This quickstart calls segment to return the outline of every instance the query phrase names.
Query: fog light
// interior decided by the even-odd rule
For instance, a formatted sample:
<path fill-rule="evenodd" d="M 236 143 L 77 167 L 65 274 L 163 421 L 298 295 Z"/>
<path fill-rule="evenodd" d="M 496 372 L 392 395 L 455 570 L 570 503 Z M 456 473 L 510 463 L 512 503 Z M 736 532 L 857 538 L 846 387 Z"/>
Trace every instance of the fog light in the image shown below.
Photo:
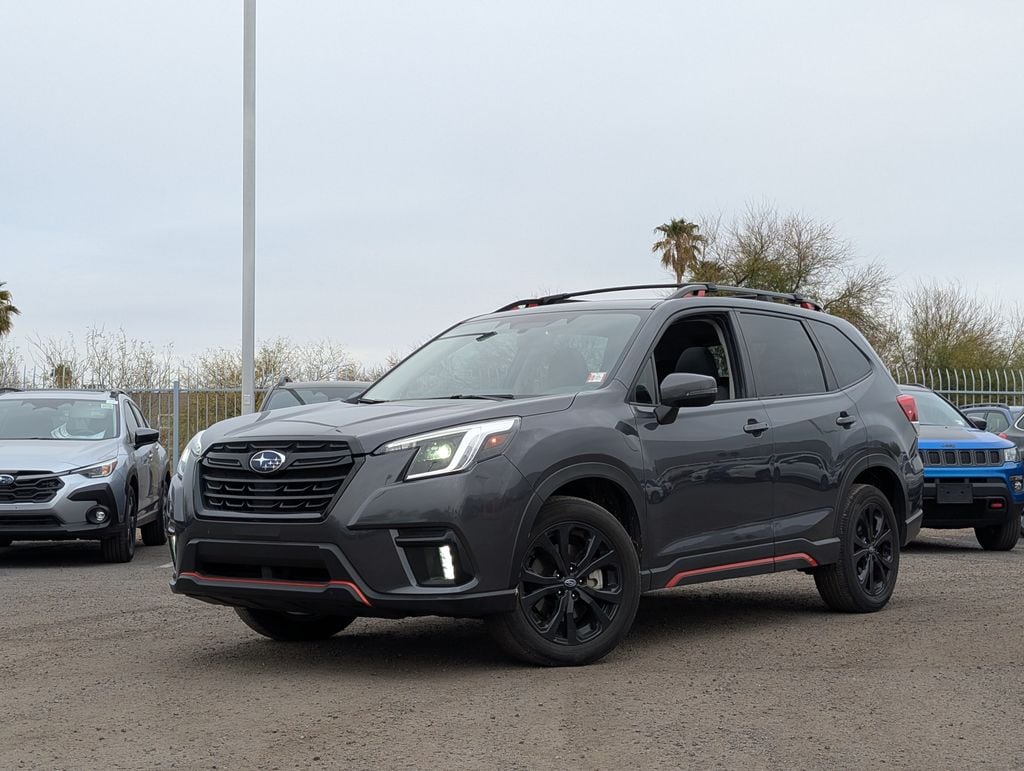
<path fill-rule="evenodd" d="M 1013 492 L 1018 493 L 1024 491 L 1024 477 L 1015 476 L 1011 478 L 1011 483 Z"/>
<path fill-rule="evenodd" d="M 451 547 L 447 544 L 440 547 L 438 551 L 442 569 L 443 578 L 448 581 L 454 581 L 456 576 Z"/>
<path fill-rule="evenodd" d="M 108 510 L 101 506 L 99 506 L 90 510 L 86 515 L 87 521 L 93 524 L 103 524 L 107 522 L 110 516 Z"/>

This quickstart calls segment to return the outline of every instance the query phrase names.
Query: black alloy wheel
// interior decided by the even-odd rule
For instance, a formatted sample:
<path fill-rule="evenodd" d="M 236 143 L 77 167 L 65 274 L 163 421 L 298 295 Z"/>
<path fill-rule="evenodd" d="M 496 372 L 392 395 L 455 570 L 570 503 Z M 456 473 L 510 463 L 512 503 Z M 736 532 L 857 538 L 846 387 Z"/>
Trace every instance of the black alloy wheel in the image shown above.
<path fill-rule="evenodd" d="M 568 522 L 552 527 L 539 535 L 530 547 L 522 566 L 519 589 L 519 600 L 523 613 L 535 630 L 545 639 L 560 645 L 575 645 L 591 641 L 609 627 L 618 612 L 623 598 L 622 583 L 623 567 L 619 554 L 606 536 L 595 528 L 580 522 Z"/>
<path fill-rule="evenodd" d="M 900 555 L 901 537 L 893 507 L 882 491 L 872 485 L 856 484 L 850 490 L 841 506 L 837 523 L 839 546 L 839 553 L 836 561 L 816 568 L 812 570 L 819 594 L 830 608 L 837 611 L 862 613 L 882 610 L 891 598 L 898 578 Z"/>
<path fill-rule="evenodd" d="M 640 570 L 636 547 L 621 523 L 607 510 L 592 501 L 568 496 L 555 496 L 548 500 L 539 514 L 515 578 L 516 606 L 509 612 L 487 618 L 489 631 L 502 649 L 517 659 L 546 666 L 575 666 L 592 663 L 607 655 L 628 634 L 637 610 L 640 594 Z"/>
<path fill-rule="evenodd" d="M 894 580 L 896 571 L 896 561 L 895 556 L 898 551 L 895 534 L 888 521 L 887 513 L 882 509 L 877 500 L 872 500 L 859 510 L 854 525 L 853 540 L 854 544 L 853 559 L 858 581 L 867 595 L 873 597 L 883 596 L 889 589 L 890 582 Z"/>

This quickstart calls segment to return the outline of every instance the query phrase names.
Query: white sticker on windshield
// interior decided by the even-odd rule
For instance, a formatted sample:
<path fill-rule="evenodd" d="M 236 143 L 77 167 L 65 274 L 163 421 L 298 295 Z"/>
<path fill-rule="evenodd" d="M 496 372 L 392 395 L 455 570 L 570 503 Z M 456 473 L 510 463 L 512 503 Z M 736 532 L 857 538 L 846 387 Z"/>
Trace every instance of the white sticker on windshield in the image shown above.
<path fill-rule="evenodd" d="M 606 376 L 606 372 L 589 372 L 586 382 L 588 384 L 598 384 L 603 383 Z"/>

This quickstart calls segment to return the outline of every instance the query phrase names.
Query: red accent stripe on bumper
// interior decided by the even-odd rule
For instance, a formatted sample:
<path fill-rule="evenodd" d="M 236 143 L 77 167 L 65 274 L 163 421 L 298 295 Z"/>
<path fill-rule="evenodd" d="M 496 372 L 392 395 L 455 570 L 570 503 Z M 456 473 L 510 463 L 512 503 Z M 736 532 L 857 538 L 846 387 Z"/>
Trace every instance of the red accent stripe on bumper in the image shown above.
<path fill-rule="evenodd" d="M 357 585 L 350 581 L 333 580 L 325 582 L 309 582 L 268 579 L 240 578 L 207 576 L 196 572 L 187 571 L 180 573 L 180 576 L 190 578 L 197 581 L 284 587 L 307 588 L 317 588 L 322 589 L 334 586 L 344 587 L 354 594 L 364 606 L 370 607 L 371 603 Z"/>
<path fill-rule="evenodd" d="M 672 588 L 684 579 L 689 577 L 745 568 L 768 565 L 778 566 L 779 564 L 798 560 L 806 563 L 812 567 L 817 567 L 818 563 L 814 558 L 805 553 L 796 553 L 779 556 L 726 564 L 679 572 L 666 584 L 666 588 Z"/>

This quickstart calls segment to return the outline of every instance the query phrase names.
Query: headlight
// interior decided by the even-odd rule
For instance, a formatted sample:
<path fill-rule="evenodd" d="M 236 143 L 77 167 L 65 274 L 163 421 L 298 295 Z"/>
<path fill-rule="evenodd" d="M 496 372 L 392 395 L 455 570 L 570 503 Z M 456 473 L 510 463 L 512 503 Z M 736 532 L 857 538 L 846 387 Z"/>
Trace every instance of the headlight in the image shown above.
<path fill-rule="evenodd" d="M 117 467 L 118 463 L 116 459 L 112 459 L 102 463 L 80 469 L 77 469 L 73 472 L 89 478 L 102 478 L 110 476 Z"/>
<path fill-rule="evenodd" d="M 1003 452 L 1004 456 L 1004 462 L 1011 462 L 1015 463 L 1019 461 L 1020 457 L 1019 451 L 1017 447 L 1006 448 Z"/>
<path fill-rule="evenodd" d="M 202 452 L 202 443 L 203 431 L 200 431 L 190 440 L 180 457 L 176 470 L 177 476 L 183 477 L 184 471 L 189 461 L 194 457 L 198 457 Z"/>
<path fill-rule="evenodd" d="M 416 448 L 416 452 L 406 470 L 404 479 L 408 480 L 457 472 L 465 469 L 473 463 L 502 453 L 511 437 L 519 426 L 520 418 L 507 418 L 483 423 L 460 426 L 391 442 L 380 447 L 374 454 L 381 454 L 408 450 Z"/>

